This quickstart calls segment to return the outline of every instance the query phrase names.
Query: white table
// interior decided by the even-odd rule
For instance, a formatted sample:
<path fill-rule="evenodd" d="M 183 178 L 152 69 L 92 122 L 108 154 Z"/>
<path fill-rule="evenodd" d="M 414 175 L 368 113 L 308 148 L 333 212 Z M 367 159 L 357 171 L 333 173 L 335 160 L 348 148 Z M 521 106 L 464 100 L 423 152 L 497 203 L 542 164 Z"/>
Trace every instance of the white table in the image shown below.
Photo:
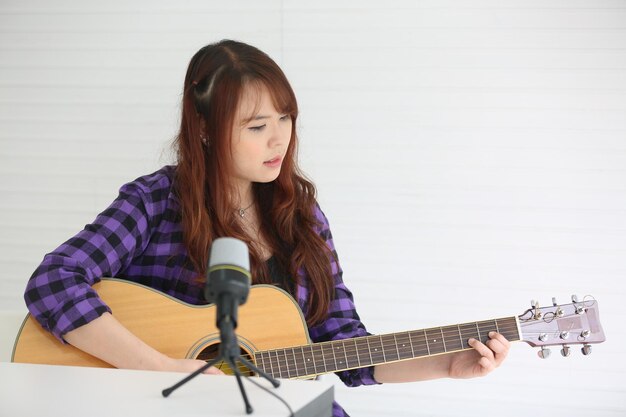
<path fill-rule="evenodd" d="M 167 398 L 162 397 L 161 391 L 182 379 L 186 374 L 176 373 L 27 364 L 0 362 L 0 416 L 13 417 L 31 416 L 35 417 L 134 416 L 166 417 L 200 416 L 204 417 L 235 416 L 246 416 L 244 404 L 234 376 L 200 375 L 177 390 Z M 296 416 L 306 416 L 315 417 L 330 416 L 333 397 L 333 385 L 323 381 L 307 381 L 281 380 L 281 385 L 277 390 L 262 378 L 255 378 L 255 381 L 279 395 L 289 403 Z M 289 416 L 285 404 L 244 379 L 243 383 L 254 411 L 252 417 Z"/>

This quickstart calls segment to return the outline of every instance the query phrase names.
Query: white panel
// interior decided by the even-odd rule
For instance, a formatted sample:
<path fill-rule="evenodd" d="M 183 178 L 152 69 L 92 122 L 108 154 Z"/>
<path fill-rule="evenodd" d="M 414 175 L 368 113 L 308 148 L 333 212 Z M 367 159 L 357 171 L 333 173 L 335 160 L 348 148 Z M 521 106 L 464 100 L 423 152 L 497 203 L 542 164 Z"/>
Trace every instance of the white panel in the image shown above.
<path fill-rule="evenodd" d="M 303 164 L 318 184 L 324 210 L 329 217 L 347 283 L 354 292 L 360 314 L 372 332 L 387 332 L 441 325 L 523 313 L 532 298 L 549 304 L 552 296 L 565 303 L 571 294 L 593 294 L 600 302 L 608 342 L 597 347 L 591 357 L 582 357 L 577 349 L 569 359 L 562 359 L 556 349 L 551 359 L 541 363 L 531 348 L 518 344 L 503 367 L 483 380 L 441 381 L 350 390 L 338 385 L 337 398 L 356 416 L 457 416 L 490 414 L 529 415 L 617 416 L 626 411 L 620 373 L 626 372 L 618 350 L 626 341 L 619 331 L 625 315 L 620 304 L 626 292 L 623 277 L 626 272 L 626 71 L 626 3 L 613 1 L 470 1 L 338 2 L 286 2 L 284 63 L 300 100 L 302 124 L 300 132 Z M 591 383 L 601 374 L 603 383 Z"/>
<path fill-rule="evenodd" d="M 91 220 L 114 198 L 120 185 L 173 160 L 169 145 L 177 130 L 181 84 L 188 60 L 201 45 L 223 38 L 241 39 L 262 48 L 280 63 L 295 87 L 301 110 L 301 163 L 318 185 L 321 204 L 329 218 L 348 285 L 354 292 L 359 312 L 371 332 L 387 332 L 519 314 L 527 308 L 530 299 L 566 301 L 571 294 L 593 294 L 600 302 L 608 343 L 596 346 L 590 358 L 574 352 L 572 357 L 539 361 L 530 347 L 518 342 L 504 365 L 487 378 L 467 381 L 442 380 L 420 383 L 346 389 L 339 385 L 336 396 L 353 416 L 461 416 L 503 413 L 509 415 L 619 416 L 626 413 L 622 358 L 626 261 L 626 5 L 623 0 L 402 0 L 390 3 L 370 0 L 187 2 L 113 0 L 108 2 L 7 0 L 0 3 L 0 235 L 0 310 L 21 310 L 23 285 L 43 256 Z"/>

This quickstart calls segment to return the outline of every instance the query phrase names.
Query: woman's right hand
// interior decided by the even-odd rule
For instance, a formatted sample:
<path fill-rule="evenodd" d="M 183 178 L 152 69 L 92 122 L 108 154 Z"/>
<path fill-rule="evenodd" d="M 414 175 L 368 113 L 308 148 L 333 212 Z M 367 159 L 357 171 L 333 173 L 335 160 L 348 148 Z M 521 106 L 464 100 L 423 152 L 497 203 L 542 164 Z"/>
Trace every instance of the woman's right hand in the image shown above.
<path fill-rule="evenodd" d="M 191 373 L 206 365 L 206 361 L 195 359 L 176 359 L 167 357 L 162 367 L 161 371 L 182 372 L 187 373 Z M 213 366 L 211 366 L 203 372 L 205 374 L 224 375 L 224 372 Z"/>

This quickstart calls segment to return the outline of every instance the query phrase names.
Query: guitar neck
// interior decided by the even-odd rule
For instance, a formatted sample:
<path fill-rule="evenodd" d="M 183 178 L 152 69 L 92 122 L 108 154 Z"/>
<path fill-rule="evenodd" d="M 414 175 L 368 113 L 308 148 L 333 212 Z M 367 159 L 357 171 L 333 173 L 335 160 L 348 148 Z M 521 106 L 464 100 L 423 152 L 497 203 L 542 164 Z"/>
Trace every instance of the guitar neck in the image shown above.
<path fill-rule="evenodd" d="M 257 366 L 270 375 L 280 378 L 309 378 L 322 374 L 412 359 L 456 352 L 469 349 L 468 340 L 473 338 L 486 342 L 490 331 L 499 332 L 510 341 L 520 340 L 520 332 L 516 316 L 490 320 L 388 334 L 367 336 L 299 346 L 255 352 L 254 357 Z"/>

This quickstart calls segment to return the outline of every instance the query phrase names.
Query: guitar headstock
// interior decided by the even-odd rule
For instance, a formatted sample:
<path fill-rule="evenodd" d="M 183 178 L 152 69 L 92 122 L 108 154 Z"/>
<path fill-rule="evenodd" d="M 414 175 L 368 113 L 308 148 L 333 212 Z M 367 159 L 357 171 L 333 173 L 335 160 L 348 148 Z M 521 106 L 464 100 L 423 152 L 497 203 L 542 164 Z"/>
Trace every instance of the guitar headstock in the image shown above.
<path fill-rule="evenodd" d="M 519 338 L 532 346 L 541 347 L 538 356 L 545 359 L 549 356 L 550 350 L 546 346 L 562 345 L 561 354 L 566 357 L 571 353 L 569 345 L 580 344 L 584 345 L 581 350 L 584 355 L 592 353 L 590 344 L 603 342 L 606 338 L 599 319 L 598 302 L 591 297 L 586 296 L 581 302 L 576 296 L 572 296 L 572 303 L 558 305 L 553 297 L 553 305 L 548 307 L 539 307 L 538 302 L 531 302 L 532 307 L 518 317 L 521 333 Z"/>

